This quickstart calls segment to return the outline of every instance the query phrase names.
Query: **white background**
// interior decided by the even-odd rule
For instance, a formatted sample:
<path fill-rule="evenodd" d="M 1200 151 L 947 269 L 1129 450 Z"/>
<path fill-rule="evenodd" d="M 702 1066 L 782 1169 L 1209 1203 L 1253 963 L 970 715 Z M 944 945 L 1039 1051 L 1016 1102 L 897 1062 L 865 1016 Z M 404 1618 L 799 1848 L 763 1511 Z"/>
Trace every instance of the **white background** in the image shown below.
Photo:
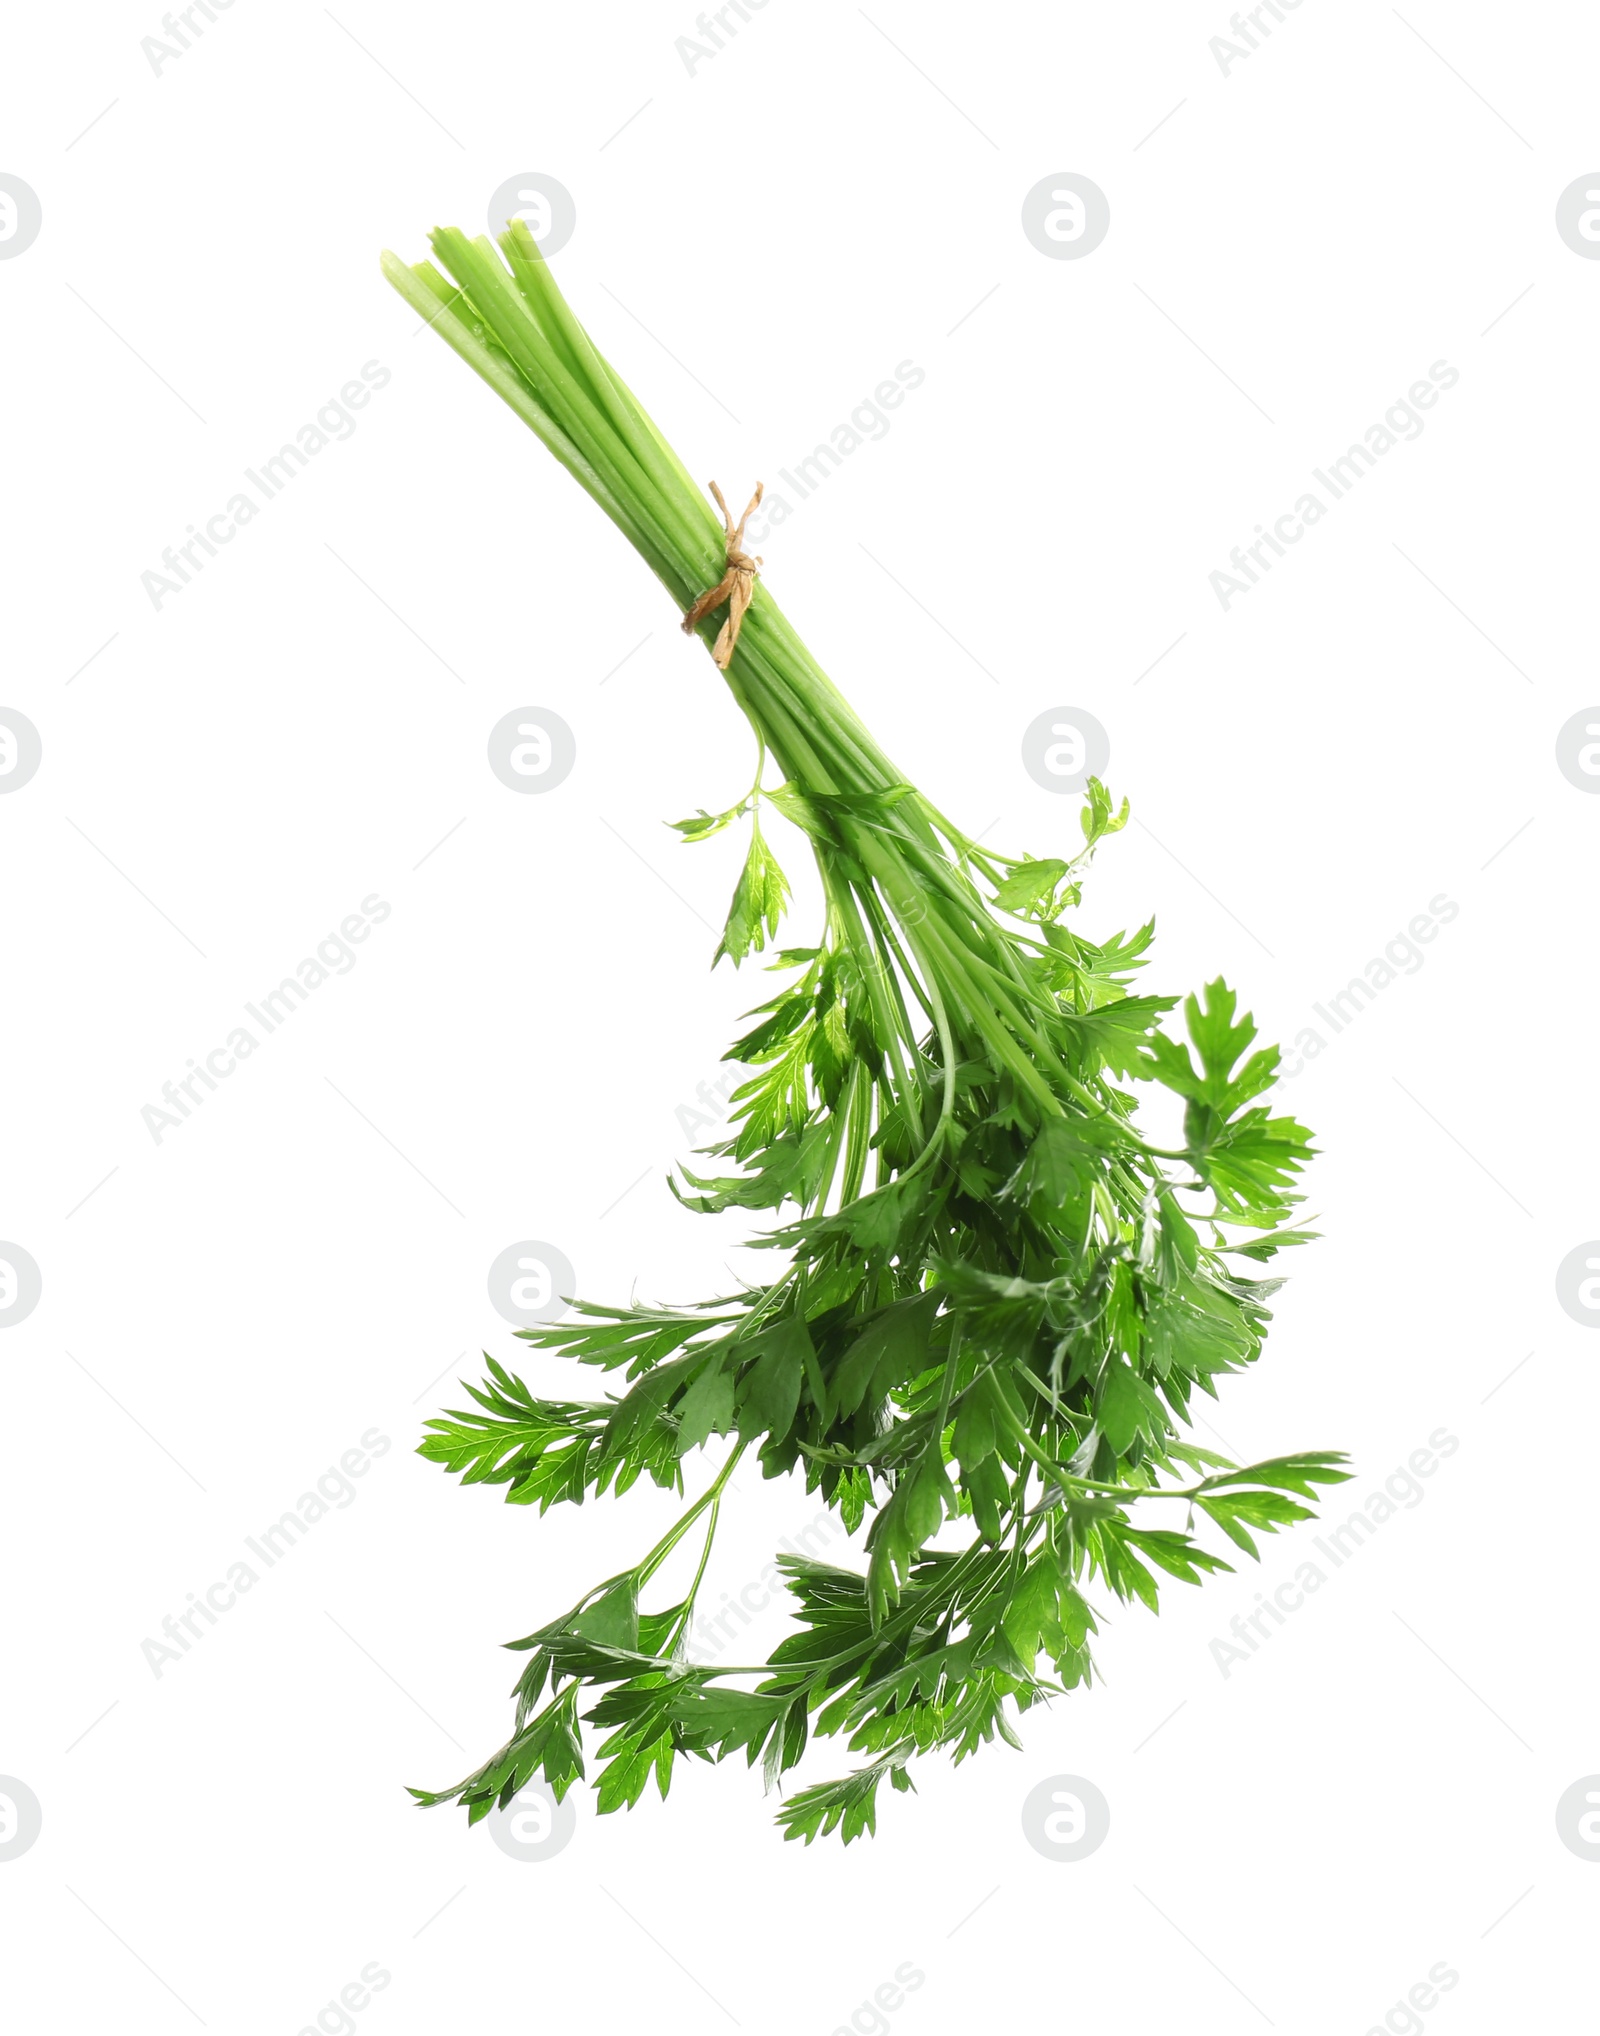
<path fill-rule="evenodd" d="M 0 1338 L 6 1565 L 0 1767 L 39 1797 L 42 1837 L 0 1868 L 1 1996 L 17 2029 L 299 2032 L 373 1960 L 392 1978 L 352 2020 L 370 2036 L 466 2026 L 944 2032 L 990 2023 L 1361 2035 L 1443 1960 L 1460 1978 L 1419 2021 L 1431 2033 L 1571 2025 L 1599 1872 L 1558 1840 L 1556 1798 L 1600 1765 L 1593 1699 L 1595 1336 L 1556 1304 L 1555 1266 L 1596 1231 L 1592 851 L 1600 807 L 1556 770 L 1557 729 L 1600 697 L 1593 652 L 1596 266 L 1557 237 L 1557 195 L 1596 166 L 1590 10 L 1308 0 L 1224 76 L 1221 8 L 771 4 L 690 76 L 688 8 L 237 4 L 156 74 L 153 8 L 26 9 L 8 23 L 0 166 L 39 193 L 43 232 L 0 272 L 6 441 L 1 701 L 41 730 L 42 769 L 0 807 L 5 967 L 0 1233 L 39 1261 L 43 1301 Z M 670 1802 L 579 1826 L 558 1858 L 529 1865 L 401 1790 L 453 1781 L 504 1737 L 517 1658 L 495 1651 L 655 1538 L 671 1509 L 657 1492 L 539 1519 L 418 1460 L 419 1424 L 514 1341 L 484 1287 L 493 1256 L 523 1237 L 559 1244 L 588 1295 L 689 1300 L 724 1288 L 742 1223 L 680 1212 L 663 1186 L 688 1106 L 767 977 L 706 972 L 739 847 L 681 848 L 661 823 L 738 796 L 750 768 L 743 723 L 648 573 L 537 444 L 380 282 L 380 246 L 417 258 L 435 221 L 483 230 L 490 192 L 526 170 L 559 177 L 579 211 L 560 282 L 698 476 L 773 483 L 905 359 L 926 382 L 763 547 L 771 589 L 905 770 L 973 831 L 1043 854 L 1076 837 L 1076 809 L 1023 774 L 1020 731 L 1058 705 L 1097 715 L 1137 822 L 1103 851 L 1080 920 L 1090 934 L 1159 917 L 1150 987 L 1184 991 L 1224 970 L 1271 1037 L 1328 1036 L 1290 1091 L 1321 1145 L 1311 1196 L 1325 1240 L 1298 1256 L 1261 1367 L 1226 1384 L 1213 1424 L 1239 1455 L 1342 1446 L 1359 1468 L 1338 1520 L 1442 1426 L 1460 1448 L 1328 1586 L 1225 1677 L 1209 1644 L 1314 1552 L 1305 1526 L 1251 1570 L 1107 1619 L 1102 1686 L 1025 1720 L 1024 1740 L 885 1800 L 875 1843 L 784 1845 L 742 1765 L 681 1776 Z M 1224 612 L 1207 579 L 1439 360 L 1460 382 L 1260 585 Z M 372 892 L 393 909 L 339 975 L 159 1145 L 139 1114 Z M 140 579 L 370 360 L 393 380 L 192 584 L 154 608 Z M 301 1544 L 157 1678 L 140 1648 L 372 1427 L 392 1446 Z M 1022 1837 L 1022 1797 L 1056 1774 L 1089 1776 L 1112 1804 L 1109 1841 L 1078 1865 L 1042 1859 Z M 572 724 L 579 763 L 560 789 L 518 797 L 485 766 L 488 728 L 530 704 Z M 1112 230 L 1090 258 L 1047 261 L 1020 230 L 1024 193 L 1060 170 L 1103 187 Z M 726 1520 L 719 1587 L 737 1592 L 817 1502 L 747 1476 Z M 1457 919 L 1338 1037 L 1312 1015 L 1441 892 Z M 860 2007 L 907 1960 L 926 1977 L 887 2018 Z"/>

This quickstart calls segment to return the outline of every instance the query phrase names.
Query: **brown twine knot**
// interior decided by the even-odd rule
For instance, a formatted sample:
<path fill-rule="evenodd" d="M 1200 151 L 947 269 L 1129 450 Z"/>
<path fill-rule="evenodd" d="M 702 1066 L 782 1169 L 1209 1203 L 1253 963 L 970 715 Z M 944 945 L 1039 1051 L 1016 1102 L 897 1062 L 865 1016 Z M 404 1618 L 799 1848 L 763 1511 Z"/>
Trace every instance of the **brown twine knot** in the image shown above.
<path fill-rule="evenodd" d="M 718 585 L 701 594 L 683 617 L 682 629 L 690 634 L 700 622 L 726 599 L 730 609 L 712 648 L 712 656 L 719 669 L 726 670 L 731 661 L 745 614 L 753 598 L 756 570 L 762 563 L 761 557 L 751 557 L 742 549 L 746 521 L 762 500 L 764 484 L 760 482 L 736 526 L 718 485 L 714 480 L 709 487 L 723 516 L 726 536 L 726 569 Z"/>

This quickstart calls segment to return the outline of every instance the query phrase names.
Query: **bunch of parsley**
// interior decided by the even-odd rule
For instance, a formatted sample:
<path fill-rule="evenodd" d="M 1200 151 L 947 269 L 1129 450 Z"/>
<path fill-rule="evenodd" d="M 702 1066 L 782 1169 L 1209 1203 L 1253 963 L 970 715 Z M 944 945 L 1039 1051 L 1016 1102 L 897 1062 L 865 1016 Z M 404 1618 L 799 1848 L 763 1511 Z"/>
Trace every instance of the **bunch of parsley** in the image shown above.
<path fill-rule="evenodd" d="M 1091 1680 L 1092 1587 L 1156 1608 L 1159 1573 L 1193 1583 L 1226 1564 L 1194 1536 L 1202 1518 L 1251 1556 L 1255 1533 L 1307 1518 L 1315 1487 L 1342 1479 L 1339 1455 L 1313 1451 L 1240 1468 L 1180 1438 L 1194 1393 L 1258 1357 L 1275 1281 L 1246 1271 L 1309 1234 L 1291 1226 L 1310 1134 L 1263 1103 L 1279 1062 L 1220 979 L 1183 1006 L 1187 1042 L 1160 1028 L 1177 999 L 1130 992 L 1153 929 L 1096 943 L 1064 922 L 1096 846 L 1128 818 L 1091 780 L 1075 855 L 1037 859 L 982 848 L 902 778 L 759 584 L 725 675 L 759 748 L 755 787 L 734 807 L 677 824 L 689 841 L 747 823 L 749 849 L 718 950 L 737 964 L 776 936 L 788 889 L 762 824 L 774 810 L 810 843 L 826 904 L 817 944 L 776 952 L 782 984 L 728 1056 L 747 1068 L 715 1173 L 686 1173 L 680 1196 L 694 1210 L 760 1212 L 776 1262 L 771 1282 L 688 1308 L 575 1304 L 570 1319 L 521 1333 L 534 1345 L 619 1377 L 604 1399 L 545 1400 L 493 1359 L 472 1409 L 430 1421 L 423 1456 L 539 1509 L 652 1481 L 680 1493 L 698 1451 L 721 1448 L 721 1467 L 653 1549 L 512 1646 L 526 1653 L 511 1738 L 468 1778 L 420 1802 L 460 1801 L 475 1822 L 540 1775 L 559 1797 L 596 1762 L 600 1810 L 636 1803 L 653 1774 L 664 1796 L 679 1757 L 760 1759 L 770 1786 L 802 1759 L 811 1736 L 842 1737 L 863 1762 L 842 1779 L 798 1789 L 778 1812 L 789 1837 L 873 1830 L 879 1783 L 909 1789 L 912 1757 L 942 1748 L 959 1761 L 995 1735 L 1018 1744 L 1009 1713 Z M 668 444 L 572 314 L 519 220 L 495 246 L 447 228 L 432 235 L 440 267 L 384 259 L 397 289 L 533 430 L 630 540 L 684 612 L 724 574 L 724 531 Z M 798 1471 L 866 1541 L 864 1571 L 781 1556 L 797 1625 L 764 1664 L 708 1667 L 688 1659 L 686 1640 L 730 1473 L 748 1451 L 770 1478 Z M 1139 1135 L 1129 1083 L 1154 1081 L 1183 1099 L 1182 1145 L 1163 1150 Z M 700 1547 L 690 1579 L 657 1604 L 650 1587 L 686 1536 Z"/>

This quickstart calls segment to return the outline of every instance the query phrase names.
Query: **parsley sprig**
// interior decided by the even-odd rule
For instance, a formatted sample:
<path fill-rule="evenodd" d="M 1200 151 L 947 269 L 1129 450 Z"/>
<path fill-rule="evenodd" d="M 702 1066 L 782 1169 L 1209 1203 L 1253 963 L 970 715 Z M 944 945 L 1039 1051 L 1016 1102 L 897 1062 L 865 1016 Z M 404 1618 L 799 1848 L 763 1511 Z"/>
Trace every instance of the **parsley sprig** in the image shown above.
<path fill-rule="evenodd" d="M 421 1454 L 516 1504 L 549 1506 L 651 1482 L 681 1494 L 703 1450 L 723 1460 L 670 1531 L 633 1565 L 512 1646 L 525 1654 L 511 1738 L 470 1776 L 420 1802 L 458 1801 L 476 1822 L 540 1775 L 558 1796 L 594 1769 L 600 1810 L 635 1804 L 653 1777 L 665 1796 L 678 1759 L 744 1756 L 776 1786 L 818 1736 L 844 1739 L 862 1765 L 786 1797 L 778 1817 L 790 1838 L 874 1830 L 879 1784 L 908 1789 L 913 1758 L 940 1749 L 959 1761 L 996 1736 L 1018 1744 L 1011 1716 L 1092 1679 L 1093 1590 L 1157 1608 L 1159 1574 L 1192 1584 L 1230 1565 L 1197 1538 L 1202 1521 L 1252 1557 L 1256 1537 L 1307 1518 L 1317 1488 L 1345 1478 L 1338 1453 L 1307 1452 L 1241 1467 L 1181 1439 L 1194 1393 L 1257 1359 L 1277 1282 L 1245 1270 L 1313 1234 L 1292 1226 L 1309 1132 L 1265 1103 L 1279 1062 L 1220 978 L 1184 1001 L 1181 1033 L 1161 1028 L 1177 999 L 1132 992 L 1154 925 L 1098 942 L 1066 923 L 1096 850 L 1129 816 L 1091 779 L 1071 856 L 1009 856 L 982 846 L 906 781 L 804 647 L 761 581 L 725 676 L 757 739 L 755 781 L 736 805 L 675 823 L 691 843 L 748 823 L 750 843 L 716 954 L 738 965 L 776 939 L 790 893 L 763 818 L 772 812 L 808 844 L 822 880 L 823 923 L 814 946 L 778 950 L 770 965 L 783 980 L 727 1056 L 744 1067 L 727 1137 L 673 1188 L 690 1209 L 766 1217 L 773 1279 L 689 1309 L 576 1302 L 568 1319 L 519 1333 L 538 1348 L 620 1377 L 601 1399 L 546 1400 L 494 1359 L 469 1408 L 430 1421 Z M 524 223 L 515 220 L 498 245 L 443 228 L 431 237 L 440 266 L 384 258 L 390 281 L 542 440 L 652 567 L 681 612 L 722 576 L 725 534 L 700 490 L 567 306 Z M 864 1570 L 780 1556 L 797 1626 L 764 1663 L 705 1666 L 688 1658 L 687 1638 L 732 1469 L 751 1450 L 769 1478 L 797 1472 L 864 1538 Z M 1183 1102 L 1182 1145 L 1152 1146 L 1137 1130 L 1135 1083 L 1157 1083 Z M 697 1565 L 669 1604 L 643 1603 L 683 1546 Z"/>

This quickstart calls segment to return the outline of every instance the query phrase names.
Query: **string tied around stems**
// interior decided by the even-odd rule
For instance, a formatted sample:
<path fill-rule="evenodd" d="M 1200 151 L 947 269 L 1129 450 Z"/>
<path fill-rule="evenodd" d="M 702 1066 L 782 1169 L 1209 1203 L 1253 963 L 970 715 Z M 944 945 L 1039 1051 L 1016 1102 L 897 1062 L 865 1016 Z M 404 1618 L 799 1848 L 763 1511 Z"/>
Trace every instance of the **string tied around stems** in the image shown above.
<path fill-rule="evenodd" d="M 682 629 L 691 634 L 699 623 L 726 600 L 729 609 L 712 649 L 712 657 L 718 668 L 725 671 L 731 661 L 745 614 L 753 597 L 755 581 L 762 559 L 745 553 L 743 545 L 746 522 L 762 500 L 764 485 L 760 481 L 736 526 L 717 482 L 710 482 L 710 491 L 722 513 L 725 529 L 725 570 L 719 583 L 701 594 L 683 616 Z"/>

